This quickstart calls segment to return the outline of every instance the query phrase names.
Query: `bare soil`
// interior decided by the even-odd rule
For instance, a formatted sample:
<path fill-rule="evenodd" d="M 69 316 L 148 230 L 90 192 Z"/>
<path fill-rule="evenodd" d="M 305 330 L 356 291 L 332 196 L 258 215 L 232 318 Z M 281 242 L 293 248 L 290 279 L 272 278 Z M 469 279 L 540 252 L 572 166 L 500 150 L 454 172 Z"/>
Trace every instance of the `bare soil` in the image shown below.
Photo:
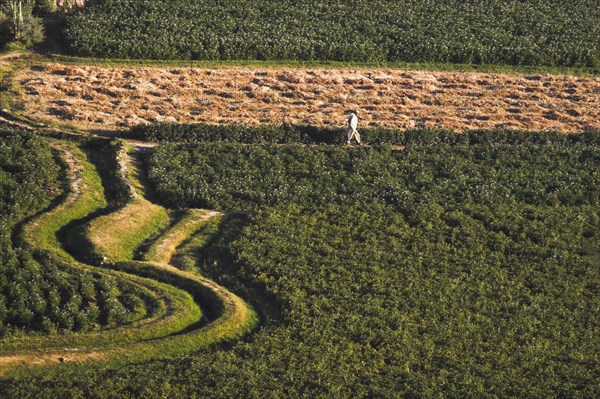
<path fill-rule="evenodd" d="M 79 349 L 75 348 L 64 348 L 63 351 L 31 353 L 11 356 L 0 356 L 0 377 L 9 370 L 16 366 L 28 366 L 26 367 L 40 366 L 71 362 L 80 362 L 88 360 L 101 360 L 105 358 L 107 354 L 102 352 L 78 352 Z"/>
<path fill-rule="evenodd" d="M 266 69 L 247 67 L 213 69 L 191 68 L 109 68 L 48 64 L 21 70 L 16 78 L 22 89 L 26 116 L 45 123 L 66 122 L 77 128 L 94 131 L 119 130 L 135 124 L 160 121 L 175 122 L 203 122 L 219 124 L 278 124 L 285 123 L 340 126 L 345 124 L 347 109 L 361 109 L 361 126 L 378 126 L 405 129 L 416 127 L 447 128 L 457 130 L 503 128 L 530 130 L 550 129 L 566 132 L 600 128 L 600 78 L 547 75 L 528 75 L 411 71 L 380 69 Z"/>

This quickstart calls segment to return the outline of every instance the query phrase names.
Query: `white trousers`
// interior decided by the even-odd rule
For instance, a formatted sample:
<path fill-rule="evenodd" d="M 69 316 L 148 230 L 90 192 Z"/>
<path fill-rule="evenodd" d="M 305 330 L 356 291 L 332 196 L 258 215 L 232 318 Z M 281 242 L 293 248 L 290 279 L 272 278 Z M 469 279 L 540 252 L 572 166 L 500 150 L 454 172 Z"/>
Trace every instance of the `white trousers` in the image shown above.
<path fill-rule="evenodd" d="M 352 139 L 354 138 L 358 144 L 362 144 L 361 143 L 360 135 L 357 130 L 351 127 L 349 128 L 348 129 L 348 138 L 347 143 L 350 144 Z"/>

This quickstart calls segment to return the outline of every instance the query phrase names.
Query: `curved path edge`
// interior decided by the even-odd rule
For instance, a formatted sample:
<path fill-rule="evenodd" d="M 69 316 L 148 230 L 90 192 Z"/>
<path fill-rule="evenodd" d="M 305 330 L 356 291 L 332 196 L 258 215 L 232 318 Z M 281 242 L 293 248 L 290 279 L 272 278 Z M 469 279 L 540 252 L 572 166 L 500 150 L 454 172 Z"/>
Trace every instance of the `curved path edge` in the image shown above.
<path fill-rule="evenodd" d="M 31 368 L 58 369 L 82 363 L 101 366 L 118 366 L 141 361 L 170 358 L 187 354 L 220 342 L 237 339 L 249 332 L 256 326 L 258 319 L 253 309 L 239 297 L 213 282 L 195 274 L 181 271 L 165 262 L 122 262 L 106 265 L 110 270 L 79 264 L 68 254 L 61 254 L 62 246 L 57 252 L 60 259 L 98 273 L 109 273 L 156 290 L 161 287 L 170 287 L 172 291 L 178 291 L 183 293 L 181 300 L 185 303 L 186 296 L 192 298 L 198 309 L 178 316 L 187 320 L 183 323 L 178 323 L 178 328 L 169 332 L 167 336 L 154 336 L 141 334 L 135 342 L 124 341 L 109 345 L 101 339 L 95 341 L 90 339 L 91 345 L 70 346 L 66 343 L 53 348 L 44 347 L 42 339 L 40 348 L 10 351 L 0 350 L 0 377 L 23 373 L 31 373 Z M 59 145 L 53 144 L 55 148 L 62 153 L 70 169 L 71 191 L 61 203 L 47 213 L 57 212 L 76 203 L 88 188 L 82 178 L 85 161 L 80 160 Z M 148 329 L 158 320 L 171 317 L 174 312 L 172 303 L 167 299 L 165 305 L 166 310 L 163 315 L 146 320 L 134 327 L 140 331 Z M 207 322 L 200 312 L 200 308 L 209 306 L 208 313 L 214 316 Z M 48 249 L 46 245 L 34 239 L 30 244 L 37 249 Z M 126 327 L 95 334 L 111 336 L 116 331 L 128 329 Z M 40 223 L 45 213 L 30 223 Z M 51 240 L 56 239 L 56 230 Z M 209 219 L 201 218 L 200 223 Z M 171 241 L 170 246 L 178 244 Z M 85 333 L 78 336 L 86 338 Z M 211 217 L 218 213 L 210 213 Z"/>

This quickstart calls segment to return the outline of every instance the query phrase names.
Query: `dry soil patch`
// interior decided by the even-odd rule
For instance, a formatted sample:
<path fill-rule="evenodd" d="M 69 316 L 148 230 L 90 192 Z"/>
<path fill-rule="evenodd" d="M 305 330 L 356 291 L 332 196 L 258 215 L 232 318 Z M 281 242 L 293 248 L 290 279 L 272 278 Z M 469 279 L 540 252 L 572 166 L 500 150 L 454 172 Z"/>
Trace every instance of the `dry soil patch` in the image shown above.
<path fill-rule="evenodd" d="M 191 68 L 111 68 L 50 64 L 24 69 L 16 76 L 22 88 L 26 116 L 45 122 L 66 122 L 87 130 L 114 130 L 140 123 L 150 123 L 154 121 L 258 124 L 265 123 L 279 124 L 344 125 L 346 109 L 362 108 L 362 126 L 382 126 L 399 128 L 432 127 L 460 130 L 481 128 L 548 129 L 570 132 L 588 128 L 600 129 L 600 78 L 546 75 L 528 75 L 410 71 L 381 69 L 264 69 L 253 67 L 213 69 Z"/>

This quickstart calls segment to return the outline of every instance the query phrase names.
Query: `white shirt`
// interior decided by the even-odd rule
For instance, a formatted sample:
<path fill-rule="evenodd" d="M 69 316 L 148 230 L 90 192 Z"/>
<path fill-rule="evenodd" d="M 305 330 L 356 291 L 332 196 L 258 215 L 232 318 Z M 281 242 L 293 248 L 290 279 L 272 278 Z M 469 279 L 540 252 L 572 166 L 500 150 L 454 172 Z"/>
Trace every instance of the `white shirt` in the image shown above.
<path fill-rule="evenodd" d="M 352 130 L 356 130 L 358 125 L 358 116 L 354 113 L 352 113 L 349 118 L 348 122 L 349 126 Z"/>

